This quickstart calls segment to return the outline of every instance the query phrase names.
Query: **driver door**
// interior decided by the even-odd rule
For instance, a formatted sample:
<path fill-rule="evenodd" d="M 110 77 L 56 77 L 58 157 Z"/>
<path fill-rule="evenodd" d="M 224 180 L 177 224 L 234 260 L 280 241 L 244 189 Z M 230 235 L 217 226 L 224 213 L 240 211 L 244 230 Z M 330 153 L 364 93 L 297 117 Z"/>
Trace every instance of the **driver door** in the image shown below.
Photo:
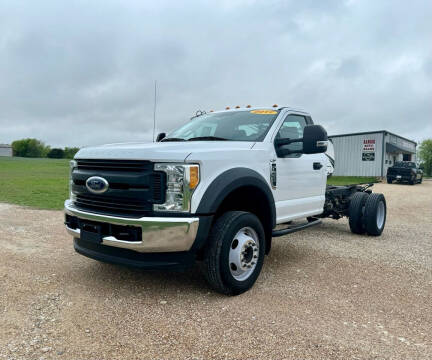
<path fill-rule="evenodd" d="M 277 216 L 277 223 L 283 223 L 297 218 L 301 218 L 319 214 L 323 211 L 326 181 L 324 154 L 303 154 L 295 153 L 276 158 L 277 178 L 277 184 L 274 194 L 276 204 Z M 298 114 L 289 114 L 284 120 L 275 138 L 280 138 L 299 139 L 303 137 L 303 131 L 307 123 L 305 116 Z M 302 142 L 298 142 L 283 146 L 284 149 L 297 150 L 302 150 Z"/>

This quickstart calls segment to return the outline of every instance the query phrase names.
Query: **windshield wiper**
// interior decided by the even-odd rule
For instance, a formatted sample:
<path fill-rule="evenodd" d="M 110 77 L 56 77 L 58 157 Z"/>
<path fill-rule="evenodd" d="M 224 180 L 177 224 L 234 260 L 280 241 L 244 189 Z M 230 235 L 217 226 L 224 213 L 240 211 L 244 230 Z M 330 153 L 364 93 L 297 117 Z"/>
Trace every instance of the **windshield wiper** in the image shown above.
<path fill-rule="evenodd" d="M 171 138 L 165 138 L 161 140 L 161 142 L 170 141 L 186 141 L 186 140 L 182 138 L 177 138 L 173 137 Z"/>
<path fill-rule="evenodd" d="M 200 137 L 193 137 L 187 140 L 190 141 L 197 141 L 204 140 L 217 141 L 221 140 L 225 141 L 230 139 L 222 138 L 223 137 L 208 136 L 202 136 Z"/>

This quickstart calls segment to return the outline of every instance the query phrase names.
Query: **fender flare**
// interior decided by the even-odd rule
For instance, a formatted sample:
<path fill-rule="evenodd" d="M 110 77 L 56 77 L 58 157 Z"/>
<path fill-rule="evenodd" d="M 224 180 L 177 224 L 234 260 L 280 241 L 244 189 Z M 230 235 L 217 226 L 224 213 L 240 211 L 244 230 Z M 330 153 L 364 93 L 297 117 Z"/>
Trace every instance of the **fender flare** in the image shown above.
<path fill-rule="evenodd" d="M 222 173 L 210 184 L 201 199 L 196 212 L 198 214 L 214 214 L 227 196 L 236 189 L 246 186 L 255 186 L 262 190 L 270 206 L 272 225 L 274 227 L 276 223 L 276 209 L 273 195 L 267 182 L 258 172 L 247 168 L 233 168 Z"/>

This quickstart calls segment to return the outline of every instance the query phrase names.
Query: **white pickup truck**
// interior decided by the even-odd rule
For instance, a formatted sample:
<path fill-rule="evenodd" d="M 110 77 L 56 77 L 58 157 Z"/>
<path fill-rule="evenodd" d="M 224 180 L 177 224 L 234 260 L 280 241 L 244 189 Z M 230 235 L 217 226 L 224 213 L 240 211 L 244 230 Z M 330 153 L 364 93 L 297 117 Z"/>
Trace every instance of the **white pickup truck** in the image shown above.
<path fill-rule="evenodd" d="M 170 134 L 159 134 L 157 142 L 116 144 L 85 148 L 79 151 L 71 163 L 70 182 L 70 199 L 65 202 L 65 227 L 74 239 L 74 248 L 78 253 L 97 260 L 147 269 L 183 269 L 199 261 L 210 286 L 217 291 L 229 295 L 239 294 L 251 288 L 261 272 L 265 255 L 270 253 L 272 237 L 281 236 L 319 224 L 324 216 L 337 219 L 348 215 L 351 232 L 376 236 L 382 234 L 386 218 L 386 203 L 383 195 L 370 192 L 370 185 L 326 186 L 328 161 L 325 154 L 328 142 L 327 134 L 323 127 L 314 124 L 308 113 L 290 108 L 274 106 L 270 108 L 241 108 L 200 114 Z"/>

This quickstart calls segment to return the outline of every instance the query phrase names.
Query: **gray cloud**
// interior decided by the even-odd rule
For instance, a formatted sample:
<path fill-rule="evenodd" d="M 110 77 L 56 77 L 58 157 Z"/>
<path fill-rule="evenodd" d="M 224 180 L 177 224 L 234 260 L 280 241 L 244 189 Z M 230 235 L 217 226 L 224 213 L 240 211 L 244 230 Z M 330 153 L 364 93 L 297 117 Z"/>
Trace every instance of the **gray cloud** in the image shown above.
<path fill-rule="evenodd" d="M 270 105 L 275 103 L 303 108 L 311 112 L 316 121 L 325 125 L 330 133 L 386 129 L 417 140 L 432 136 L 432 49 L 431 34 L 432 4 L 428 1 L 396 1 L 367 2 L 354 0 L 320 2 L 226 0 L 219 2 L 160 2 L 80 1 L 61 2 L 53 1 L 29 2 L 3 1 L 0 7 L 0 142 L 9 142 L 22 137 L 37 137 L 52 145 L 88 145 L 108 142 L 150 140 L 152 131 L 153 81 L 158 79 L 158 129 L 169 130 L 188 120 L 197 109 L 221 109 L 228 105 Z"/>

